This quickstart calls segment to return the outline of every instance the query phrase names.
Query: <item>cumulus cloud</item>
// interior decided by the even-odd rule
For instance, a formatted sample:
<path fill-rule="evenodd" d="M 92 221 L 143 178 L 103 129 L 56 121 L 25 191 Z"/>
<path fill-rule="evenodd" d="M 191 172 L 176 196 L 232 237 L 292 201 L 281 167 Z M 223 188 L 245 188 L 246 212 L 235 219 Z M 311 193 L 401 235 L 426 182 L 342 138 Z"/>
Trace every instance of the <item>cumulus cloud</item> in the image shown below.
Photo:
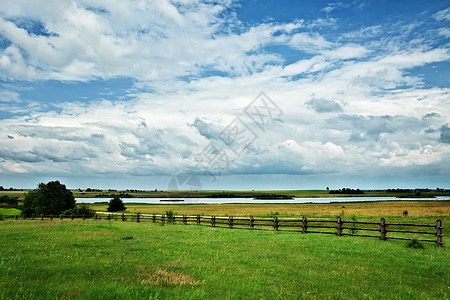
<path fill-rule="evenodd" d="M 311 109 L 319 113 L 340 112 L 343 110 L 340 104 L 332 100 L 328 99 L 322 99 L 324 98 L 318 99 L 313 98 L 311 99 L 305 103 L 309 109 Z"/>
<path fill-rule="evenodd" d="M 189 75 L 198 75 L 207 67 L 213 66 L 217 69 L 232 74 L 240 74 L 260 68 L 269 62 L 277 60 L 277 56 L 261 54 L 257 56 L 246 53 L 256 50 L 270 41 L 275 33 L 287 33 L 301 25 L 292 23 L 284 25 L 261 24 L 238 33 L 223 34 L 222 31 L 228 31 L 227 24 L 236 23 L 233 14 L 227 13 L 227 9 L 232 5 L 232 1 L 225 1 L 220 4 L 207 1 L 179 2 L 175 5 L 167 1 L 150 1 L 144 5 L 128 2 L 112 3 L 105 1 L 60 1 L 50 10 L 47 5 L 38 5 L 36 1 L 25 0 L 3 6 L 3 15 L 0 19 L 0 34 L 13 44 L 0 51 L 0 67 L 4 78 L 36 79 L 79 80 L 85 81 L 95 78 L 109 78 L 117 76 L 128 76 L 144 80 L 159 80 Z M 40 21 L 49 35 L 40 35 L 27 28 L 20 27 L 18 16 L 25 14 Z"/>
<path fill-rule="evenodd" d="M 388 115 L 378 116 L 345 115 L 345 114 L 336 118 L 345 126 L 350 123 L 356 132 L 357 133 L 352 136 L 354 140 L 364 136 L 368 137 L 377 141 L 383 133 L 393 134 L 397 132 L 404 132 L 417 130 L 421 130 L 424 126 L 420 121 L 412 117 L 400 116 L 390 116 Z"/>
<path fill-rule="evenodd" d="M 209 140 L 218 140 L 220 136 L 220 134 L 223 130 L 225 128 L 220 128 L 210 123 L 198 118 L 197 118 L 188 126 L 190 126 L 196 129 L 199 134 Z"/>

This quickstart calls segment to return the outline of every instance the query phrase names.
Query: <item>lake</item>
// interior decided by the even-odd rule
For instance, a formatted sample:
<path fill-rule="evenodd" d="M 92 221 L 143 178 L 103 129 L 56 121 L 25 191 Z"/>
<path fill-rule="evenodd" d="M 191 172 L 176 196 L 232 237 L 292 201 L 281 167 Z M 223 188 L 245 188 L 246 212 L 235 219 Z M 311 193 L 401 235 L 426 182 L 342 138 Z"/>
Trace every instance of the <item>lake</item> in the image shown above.
<path fill-rule="evenodd" d="M 240 203 L 283 203 L 283 204 L 290 203 L 319 203 L 342 202 L 352 202 L 375 201 L 391 201 L 395 200 L 400 201 L 417 200 L 421 201 L 438 200 L 450 200 L 450 196 L 439 196 L 435 198 L 407 198 L 385 197 L 339 197 L 317 198 L 299 198 L 275 200 L 245 198 L 122 198 L 123 203 L 134 203 L 157 204 L 217 204 Z M 76 198 L 77 203 L 86 203 L 107 202 L 112 198 Z"/>

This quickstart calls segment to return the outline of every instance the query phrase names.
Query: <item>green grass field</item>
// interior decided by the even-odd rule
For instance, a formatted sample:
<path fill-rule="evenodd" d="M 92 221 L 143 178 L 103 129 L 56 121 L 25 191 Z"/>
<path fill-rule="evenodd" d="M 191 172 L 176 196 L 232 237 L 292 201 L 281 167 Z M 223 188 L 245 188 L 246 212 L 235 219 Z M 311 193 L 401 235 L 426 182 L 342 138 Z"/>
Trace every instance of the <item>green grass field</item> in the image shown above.
<path fill-rule="evenodd" d="M 0 299 L 53 299 L 57 298 L 112 299 L 301 299 L 448 299 L 450 295 L 450 251 L 447 247 L 437 248 L 432 244 L 424 243 L 425 249 L 408 249 L 403 241 L 382 241 L 376 239 L 327 235 L 234 230 L 194 226 L 123 222 L 54 220 L 50 221 L 0 221 Z"/>

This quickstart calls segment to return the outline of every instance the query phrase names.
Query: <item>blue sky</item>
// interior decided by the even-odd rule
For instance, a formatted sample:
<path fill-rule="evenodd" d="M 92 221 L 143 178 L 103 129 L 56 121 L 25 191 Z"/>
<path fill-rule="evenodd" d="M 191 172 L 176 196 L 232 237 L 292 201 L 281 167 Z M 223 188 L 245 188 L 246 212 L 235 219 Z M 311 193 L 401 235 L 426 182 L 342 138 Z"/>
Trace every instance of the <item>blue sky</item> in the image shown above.
<path fill-rule="evenodd" d="M 204 189 L 258 189 L 361 188 L 432 187 L 450 188 L 450 114 L 449 80 L 450 76 L 450 1 L 273 1 L 265 0 L 233 1 L 160 0 L 156 1 L 61 0 L 50 3 L 43 0 L 20 0 L 5 2 L 0 8 L 0 185 L 31 189 L 41 182 L 58 179 L 71 188 L 113 188 L 166 189 L 172 177 L 182 172 L 199 177 Z"/>

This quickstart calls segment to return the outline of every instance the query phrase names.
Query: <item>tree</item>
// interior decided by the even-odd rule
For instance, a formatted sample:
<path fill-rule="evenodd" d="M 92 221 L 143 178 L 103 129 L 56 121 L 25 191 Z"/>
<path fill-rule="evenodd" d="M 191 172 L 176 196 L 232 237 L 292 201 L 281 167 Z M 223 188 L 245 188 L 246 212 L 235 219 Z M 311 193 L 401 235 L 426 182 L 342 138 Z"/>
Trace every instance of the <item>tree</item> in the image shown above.
<path fill-rule="evenodd" d="M 24 213 L 29 214 L 31 213 L 48 215 L 51 214 L 57 215 L 69 209 L 75 208 L 75 199 L 71 191 L 68 190 L 65 185 L 62 184 L 58 181 L 51 181 L 46 184 L 44 183 L 39 183 L 38 188 L 27 193 L 24 200 Z"/>
<path fill-rule="evenodd" d="M 126 210 L 126 208 L 123 203 L 119 196 L 114 196 L 114 198 L 110 200 L 109 205 L 107 209 L 108 212 L 113 212 L 122 211 Z"/>

